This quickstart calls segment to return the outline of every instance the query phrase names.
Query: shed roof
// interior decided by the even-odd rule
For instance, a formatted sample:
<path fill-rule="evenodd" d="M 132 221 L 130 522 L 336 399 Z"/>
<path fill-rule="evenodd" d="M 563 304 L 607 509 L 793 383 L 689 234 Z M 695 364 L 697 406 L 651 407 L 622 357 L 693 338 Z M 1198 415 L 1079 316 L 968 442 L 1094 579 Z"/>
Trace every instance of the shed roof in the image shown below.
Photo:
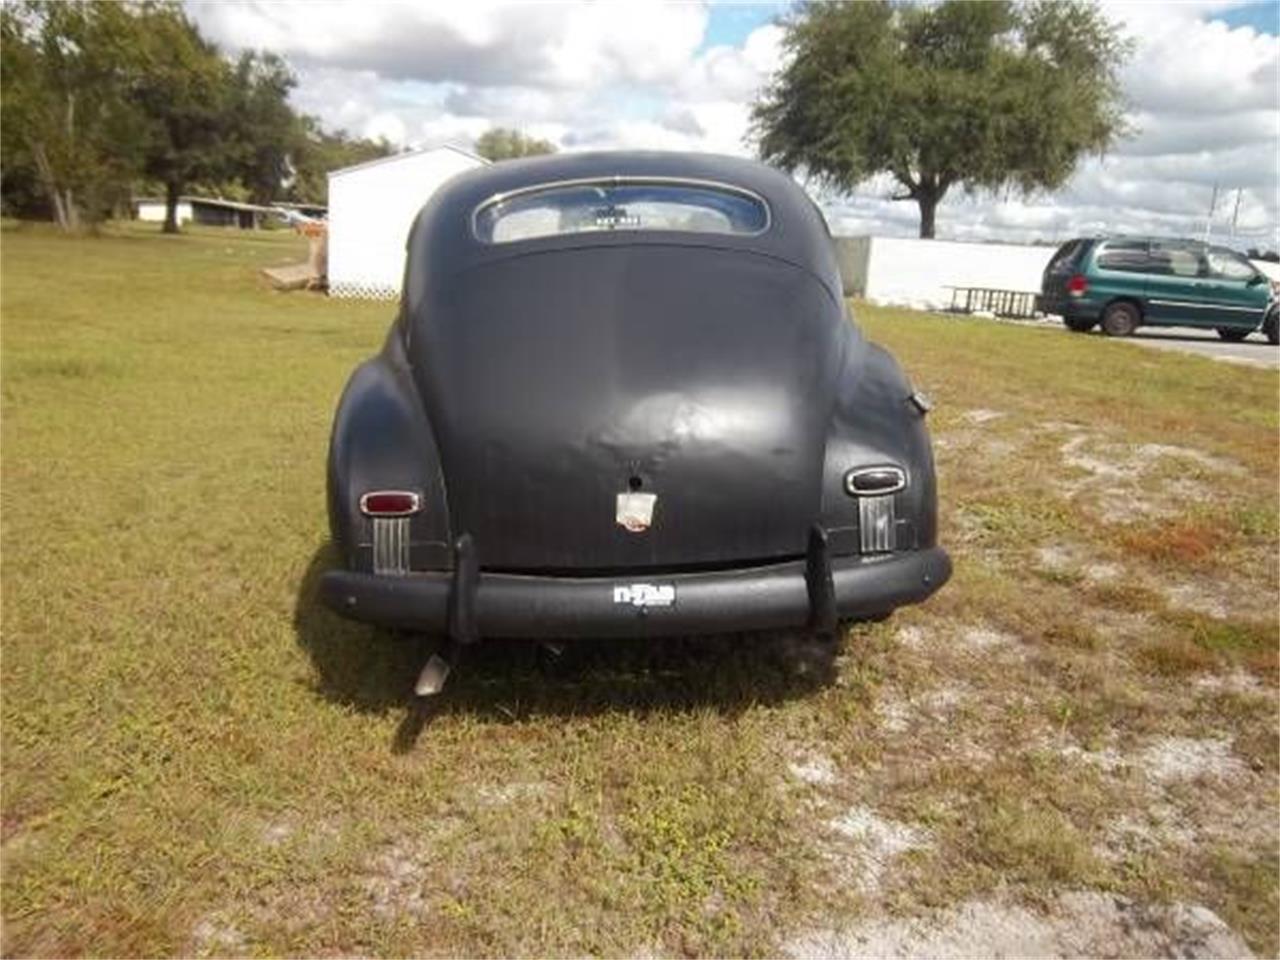
<path fill-rule="evenodd" d="M 332 178 L 384 164 L 443 150 L 449 150 L 487 166 L 491 162 L 473 152 L 453 144 L 443 144 L 435 146 L 409 151 L 375 159 L 329 172 L 327 177 Z"/>
<path fill-rule="evenodd" d="M 181 203 L 195 204 L 235 210 L 268 213 L 276 212 L 274 207 L 254 204 L 220 198 L 215 198 L 187 195 L 183 195 L 178 198 Z M 138 204 L 151 203 L 166 204 L 166 199 L 157 197 L 135 197 L 133 203 Z"/>

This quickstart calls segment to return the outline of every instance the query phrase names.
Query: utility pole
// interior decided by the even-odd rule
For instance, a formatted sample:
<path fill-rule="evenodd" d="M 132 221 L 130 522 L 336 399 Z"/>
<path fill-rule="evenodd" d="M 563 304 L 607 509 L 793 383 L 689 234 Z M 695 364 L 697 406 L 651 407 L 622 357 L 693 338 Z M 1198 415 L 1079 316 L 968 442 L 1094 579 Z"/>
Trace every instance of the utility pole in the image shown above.
<path fill-rule="evenodd" d="M 1216 202 L 1218 194 L 1218 185 L 1215 181 L 1213 188 L 1209 210 L 1206 220 L 1203 238 L 1203 241 L 1206 245 L 1210 239 L 1213 215 L 1216 207 Z"/>

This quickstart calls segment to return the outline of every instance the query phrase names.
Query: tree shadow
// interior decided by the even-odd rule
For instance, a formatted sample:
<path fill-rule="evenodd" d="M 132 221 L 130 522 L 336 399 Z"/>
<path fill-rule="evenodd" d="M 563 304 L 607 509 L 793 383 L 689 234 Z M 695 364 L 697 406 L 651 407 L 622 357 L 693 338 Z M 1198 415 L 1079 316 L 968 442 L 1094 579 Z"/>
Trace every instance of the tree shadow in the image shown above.
<path fill-rule="evenodd" d="M 429 654 L 443 647 L 443 637 L 379 629 L 345 620 L 324 607 L 318 592 L 321 573 L 341 564 L 336 550 L 328 543 L 315 551 L 299 585 L 294 618 L 296 640 L 314 664 L 317 692 L 330 701 L 365 712 L 406 711 L 390 746 L 395 753 L 409 752 L 434 717 L 463 714 L 497 723 L 512 723 L 540 716 L 586 717 L 611 712 L 638 714 L 714 709 L 727 715 L 808 695 L 832 682 L 835 647 L 811 644 L 798 634 L 757 633 L 677 638 L 566 640 L 559 656 L 534 641 L 487 639 L 469 648 L 440 696 L 416 698 L 412 685 Z"/>

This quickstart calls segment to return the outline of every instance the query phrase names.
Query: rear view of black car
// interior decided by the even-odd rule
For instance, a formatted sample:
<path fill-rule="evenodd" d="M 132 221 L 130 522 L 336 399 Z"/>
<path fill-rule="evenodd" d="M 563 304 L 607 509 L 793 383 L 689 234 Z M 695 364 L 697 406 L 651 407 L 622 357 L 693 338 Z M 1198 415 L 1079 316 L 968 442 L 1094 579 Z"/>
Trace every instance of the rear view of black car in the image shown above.
<path fill-rule="evenodd" d="M 486 637 L 620 637 L 785 628 L 834 633 L 839 620 L 876 617 L 928 597 L 949 578 L 950 560 L 938 544 L 934 468 L 924 420 L 927 406 L 886 351 L 866 341 L 849 321 L 828 233 L 816 207 L 790 178 L 754 162 L 702 155 L 602 152 L 503 163 L 455 178 L 436 194 L 412 227 L 400 312 L 381 352 L 353 374 L 336 413 L 329 460 L 329 513 L 345 565 L 324 575 L 326 601 L 346 616 L 386 625 L 447 633 L 455 645 Z"/>

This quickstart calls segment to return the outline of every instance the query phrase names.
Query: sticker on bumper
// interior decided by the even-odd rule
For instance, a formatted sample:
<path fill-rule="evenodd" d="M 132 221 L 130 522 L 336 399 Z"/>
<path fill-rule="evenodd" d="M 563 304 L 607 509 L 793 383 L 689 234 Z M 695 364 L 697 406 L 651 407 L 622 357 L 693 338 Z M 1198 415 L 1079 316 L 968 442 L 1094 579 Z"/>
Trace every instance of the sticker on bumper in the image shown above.
<path fill-rule="evenodd" d="M 670 584 L 634 583 L 636 584 L 613 586 L 613 600 L 615 604 L 628 605 L 635 607 L 669 607 L 675 604 L 675 586 Z"/>

